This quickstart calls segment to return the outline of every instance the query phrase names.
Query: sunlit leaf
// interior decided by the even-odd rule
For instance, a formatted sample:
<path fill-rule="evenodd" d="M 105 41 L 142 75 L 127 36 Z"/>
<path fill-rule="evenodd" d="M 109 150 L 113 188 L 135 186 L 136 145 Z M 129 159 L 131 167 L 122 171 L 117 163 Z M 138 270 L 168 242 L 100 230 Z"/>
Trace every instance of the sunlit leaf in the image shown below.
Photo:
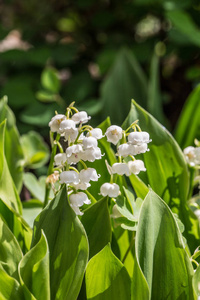
<path fill-rule="evenodd" d="M 21 147 L 19 134 L 16 126 L 14 114 L 13 113 L 10 109 L 7 104 L 7 99 L 5 96 L 0 102 L 0 123 L 2 122 L 6 119 L 5 138 L 4 151 L 8 166 L 11 175 L 18 191 L 19 193 L 21 190 L 22 184 L 23 168 L 22 166 L 24 157 L 22 147 Z"/>
<path fill-rule="evenodd" d="M 2 268 L 6 273 L 17 280 L 19 279 L 18 274 L 18 265 L 22 257 L 22 252 L 18 243 L 15 237 L 12 233 L 8 227 L 3 221 L 0 217 L 0 269 Z"/>
<path fill-rule="evenodd" d="M 186 161 L 180 148 L 173 137 L 156 119 L 143 109 L 133 100 L 130 112 L 123 125 L 126 129 L 130 124 L 136 120 L 139 120 L 139 124 L 142 130 L 148 132 L 152 140 L 149 144 L 150 151 L 140 155 L 144 162 L 146 168 L 146 172 L 142 172 L 138 175 L 144 182 L 146 186 L 148 185 L 172 208 L 174 212 L 178 214 L 186 229 L 184 233 L 191 247 L 191 251 L 194 251 L 198 245 L 199 232 L 197 220 L 188 207 L 187 203 L 189 188 L 189 175 Z M 140 188 L 140 193 L 142 192 L 142 185 Z M 141 193 L 139 197 L 143 198 Z M 133 187 L 134 189 L 134 182 Z"/>
<path fill-rule="evenodd" d="M 66 299 L 76 300 L 81 287 L 81 285 L 88 257 L 88 244 L 85 232 L 82 225 L 69 204 L 65 187 L 60 191 L 57 195 L 45 208 L 36 219 L 34 225 L 34 236 L 32 246 L 36 245 L 40 238 L 41 234 L 41 230 L 43 230 L 48 243 L 50 254 L 50 286 L 52 299 Z"/>
<path fill-rule="evenodd" d="M 160 299 L 171 298 L 176 299 L 180 298 L 185 299 L 194 299 L 192 284 L 193 268 L 188 255 L 184 247 L 182 236 L 175 219 L 167 204 L 151 190 L 144 200 L 140 214 L 137 233 L 136 234 L 136 246 L 135 250 L 139 265 L 145 277 L 149 287 L 150 295 L 150 299 Z"/>
<path fill-rule="evenodd" d="M 96 255 L 89 261 L 86 271 L 86 284 L 87 300 L 99 300 L 103 299 L 106 300 L 115 299 L 122 300 L 127 299 L 125 300 L 131 299 L 130 287 L 131 283 L 128 273 L 123 265 L 116 257 L 112 252 L 109 245 L 107 245 Z"/>
<path fill-rule="evenodd" d="M 1 161 L 0 168 L 0 196 L 3 202 L 7 205 L 15 209 L 17 213 L 22 213 L 22 207 L 20 199 L 13 181 L 12 177 L 11 177 L 7 162 L 5 155 L 4 148 L 6 122 L 5 121 L 0 124 L 0 163 Z"/>
<path fill-rule="evenodd" d="M 26 254 L 22 259 L 19 265 L 20 280 L 22 284 L 26 286 L 30 292 L 34 295 L 37 300 L 50 300 L 50 291 L 49 280 L 50 282 L 49 273 L 49 254 L 47 242 L 45 237 L 42 232 L 41 238 L 37 244 L 28 252 Z"/>
<path fill-rule="evenodd" d="M 0 269 L 0 281 L 1 285 L 0 290 L 0 299 L 5 300 L 9 299 L 22 300 L 26 300 L 26 298 L 24 296 L 22 287 L 20 285 L 17 280 L 7 274 L 4 270 Z"/>
<path fill-rule="evenodd" d="M 57 70 L 52 68 L 48 67 L 43 72 L 41 76 L 41 82 L 44 88 L 46 88 L 48 91 L 58 93 L 60 88 L 60 81 L 59 79 Z"/>

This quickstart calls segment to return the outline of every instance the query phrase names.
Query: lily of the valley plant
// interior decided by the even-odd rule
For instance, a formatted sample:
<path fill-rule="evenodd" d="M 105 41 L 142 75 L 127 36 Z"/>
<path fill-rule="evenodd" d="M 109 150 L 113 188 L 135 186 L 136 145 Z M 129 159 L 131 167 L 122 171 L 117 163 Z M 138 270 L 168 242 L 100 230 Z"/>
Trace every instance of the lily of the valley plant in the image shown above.
<path fill-rule="evenodd" d="M 200 209 L 199 186 L 199 171 L 200 161 L 199 142 L 195 140 L 196 148 L 191 145 L 182 151 L 173 137 L 159 122 L 133 100 L 130 111 L 122 126 L 111 124 L 109 117 L 95 129 L 90 124 L 91 117 L 84 111 L 79 111 L 72 102 L 63 114 L 56 112 L 49 122 L 51 151 L 47 176 L 36 177 L 30 170 L 44 166 L 48 158 L 48 151 L 38 134 L 32 132 L 20 137 L 17 130 L 14 117 L 4 98 L 0 103 L 0 217 L 0 299 L 35 300 L 106 300 L 115 299 L 119 300 L 178 299 L 197 299 L 200 295 L 200 269 L 199 265 L 200 251 L 199 213 Z M 30 195 L 28 200 L 21 202 L 20 195 Z"/>

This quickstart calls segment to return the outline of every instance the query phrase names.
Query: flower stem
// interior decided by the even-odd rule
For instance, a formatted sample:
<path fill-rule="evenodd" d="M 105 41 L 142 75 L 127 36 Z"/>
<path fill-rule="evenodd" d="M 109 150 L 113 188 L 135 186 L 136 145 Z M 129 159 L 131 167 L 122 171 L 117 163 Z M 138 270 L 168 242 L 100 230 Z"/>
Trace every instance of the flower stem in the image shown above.
<path fill-rule="evenodd" d="M 135 240 L 135 232 L 133 232 L 133 235 L 131 241 L 127 250 L 125 253 L 124 257 L 123 257 L 122 261 L 123 265 L 128 255 L 134 244 Z"/>
<path fill-rule="evenodd" d="M 50 161 L 48 170 L 47 175 L 48 176 L 53 173 L 53 169 L 54 157 L 56 155 L 57 147 L 57 142 L 60 138 L 60 134 L 57 134 L 56 139 L 53 144 L 53 145 Z M 51 186 L 51 184 L 50 183 L 46 183 L 45 193 L 45 197 L 44 201 L 43 208 L 47 205 L 49 197 Z"/>

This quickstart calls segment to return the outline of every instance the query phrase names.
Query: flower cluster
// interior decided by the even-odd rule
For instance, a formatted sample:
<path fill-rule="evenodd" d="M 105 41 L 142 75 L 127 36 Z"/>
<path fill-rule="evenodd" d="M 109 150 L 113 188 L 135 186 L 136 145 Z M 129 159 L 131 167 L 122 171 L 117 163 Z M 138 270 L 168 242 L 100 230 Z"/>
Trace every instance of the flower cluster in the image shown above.
<path fill-rule="evenodd" d="M 142 171 L 146 171 L 143 160 L 136 160 L 134 156 L 138 154 L 143 153 L 149 151 L 148 147 L 148 143 L 151 141 L 147 132 L 142 132 L 136 121 L 125 131 L 120 127 L 116 125 L 111 126 L 106 130 L 105 135 L 107 137 L 107 141 L 115 145 L 121 143 L 117 148 L 117 152 L 116 154 L 119 158 L 119 162 L 115 163 L 111 166 L 107 165 L 108 170 L 111 176 L 114 174 L 130 176 L 132 174 L 138 174 Z M 104 183 L 101 187 L 101 195 L 106 196 L 113 197 L 117 197 L 120 193 L 119 186 L 114 183 Z M 127 162 L 123 159 L 128 157 L 128 156 L 132 159 Z M 135 130 L 133 131 L 129 133 L 129 130 Z M 135 131 L 138 129 L 140 131 Z"/>
<path fill-rule="evenodd" d="M 70 204 L 76 214 L 81 215 L 80 207 L 84 204 L 90 204 L 87 194 L 87 189 L 91 186 L 90 181 L 98 181 L 100 175 L 98 175 L 96 169 L 87 167 L 86 162 L 93 162 L 102 158 L 101 150 L 98 146 L 98 140 L 102 138 L 103 134 L 101 128 L 93 128 L 89 125 L 84 125 L 91 119 L 85 111 L 78 111 L 72 104 L 67 109 L 66 115 L 56 114 L 49 123 L 50 129 L 53 136 L 56 132 L 56 138 L 53 144 L 59 147 L 60 152 L 54 155 L 54 172 L 56 180 L 59 178 L 61 184 L 66 184 L 69 196 Z M 146 171 L 143 160 L 135 159 L 135 155 L 149 151 L 148 144 L 151 141 L 147 132 L 142 132 L 136 120 L 128 129 L 124 130 L 120 127 L 115 125 L 108 127 L 105 133 L 108 142 L 117 146 L 116 156 L 119 160 L 111 166 L 106 162 L 107 168 L 111 176 L 110 182 L 105 182 L 100 188 L 100 196 L 115 198 L 120 194 L 120 188 L 113 180 L 115 174 L 130 176 L 132 174 L 138 174 L 142 171 Z M 80 171 L 76 168 L 78 163 L 82 165 L 84 167 Z M 54 179 L 52 173 L 49 177 L 49 184 Z M 64 140 L 65 148 L 63 148 L 62 143 L 60 139 Z"/>
<path fill-rule="evenodd" d="M 49 123 L 50 131 L 57 134 L 56 144 L 59 146 L 60 152 L 54 156 L 54 165 L 59 171 L 59 178 L 61 184 L 65 183 L 67 186 L 70 204 L 77 215 L 83 215 L 79 208 L 84 204 L 89 204 L 91 203 L 86 194 L 81 190 L 86 190 L 91 185 L 89 181 L 97 181 L 100 176 L 94 168 L 87 168 L 85 161 L 93 162 L 96 160 L 101 159 L 102 156 L 100 148 L 98 146 L 98 139 L 104 137 L 100 128 L 93 128 L 88 125 L 82 125 L 88 122 L 90 118 L 85 111 L 79 111 L 71 104 L 67 109 L 66 115 L 56 114 Z M 64 150 L 59 141 L 59 137 L 63 139 L 68 146 Z M 79 172 L 75 165 L 79 162 L 81 162 L 84 168 Z"/>
<path fill-rule="evenodd" d="M 183 150 L 183 152 L 189 165 L 193 167 L 198 166 L 200 165 L 200 147 L 197 147 L 189 146 Z"/>

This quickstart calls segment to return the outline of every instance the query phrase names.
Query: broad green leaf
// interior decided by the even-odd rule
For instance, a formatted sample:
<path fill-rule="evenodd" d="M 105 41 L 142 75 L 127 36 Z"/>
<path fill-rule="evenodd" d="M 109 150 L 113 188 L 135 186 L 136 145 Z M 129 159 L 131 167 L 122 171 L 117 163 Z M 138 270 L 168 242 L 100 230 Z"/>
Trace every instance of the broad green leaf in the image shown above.
<path fill-rule="evenodd" d="M 20 261 L 22 258 L 22 252 L 18 243 L 15 237 L 12 233 L 8 227 L 3 221 L 1 217 L 0 218 L 0 269 L 3 269 L 9 276 L 13 277 L 17 280 L 19 279 L 18 274 L 18 265 Z"/>
<path fill-rule="evenodd" d="M 0 102 L 0 123 L 4 121 L 6 118 L 5 138 L 4 151 L 8 166 L 9 170 L 18 192 L 22 191 L 21 190 L 23 179 L 22 181 L 23 171 L 23 166 L 22 168 L 24 158 L 22 148 L 20 143 L 20 139 L 18 131 L 16 125 L 15 118 L 13 113 L 10 109 L 7 104 L 7 99 L 5 96 Z"/>
<path fill-rule="evenodd" d="M 0 176 L 0 196 L 3 202 L 10 207 L 11 207 L 17 211 L 15 212 L 22 213 L 22 207 L 20 199 L 13 181 L 12 177 L 11 177 L 4 151 L 5 139 L 5 133 L 6 123 L 5 121 L 0 124 Z"/>
<path fill-rule="evenodd" d="M 32 236 L 32 231 L 31 229 L 19 213 L 16 212 L 13 208 L 6 204 L 0 198 L 0 215 L 9 228 L 16 238 L 24 254 L 25 253 L 30 249 L 30 247 Z"/>
<path fill-rule="evenodd" d="M 198 223 L 194 216 L 191 212 L 187 205 L 187 200 L 189 189 L 189 175 L 186 161 L 182 152 L 177 143 L 170 133 L 152 116 L 143 109 L 133 100 L 130 112 L 122 127 L 127 128 L 133 122 L 138 119 L 141 129 L 148 132 L 152 140 L 149 144 L 150 151 L 140 156 L 143 160 L 146 168 L 146 172 L 142 172 L 138 175 L 144 182 L 145 184 L 150 186 L 170 207 L 173 207 L 173 212 L 177 213 L 184 224 L 186 229 L 185 234 L 192 251 L 197 248 L 199 235 Z M 142 194 L 137 196 L 142 198 Z"/>
<path fill-rule="evenodd" d="M 200 30 L 194 22 L 189 14 L 184 11 L 180 10 L 170 10 L 172 11 L 168 11 L 166 15 L 178 31 L 185 36 L 185 39 L 186 43 L 190 42 L 199 47 L 200 47 Z"/>
<path fill-rule="evenodd" d="M 140 267 L 138 261 L 138 259 L 135 255 L 134 264 L 133 274 L 132 281 L 132 288 L 131 286 L 132 291 L 131 292 L 132 298 L 131 298 L 132 300 L 139 299 L 147 300 L 150 299 L 149 296 L 149 288 L 145 277 Z"/>
<path fill-rule="evenodd" d="M 132 186 L 136 193 L 139 198 L 140 196 L 143 200 L 145 198 L 149 190 L 147 186 L 145 184 L 137 175 L 133 174 L 132 173 L 129 177 L 130 183 L 131 181 Z"/>
<path fill-rule="evenodd" d="M 194 299 L 192 284 L 193 268 L 184 246 L 182 237 L 175 219 L 170 209 L 162 199 L 151 190 L 146 197 L 143 203 L 140 214 L 138 228 L 136 235 L 136 243 L 135 247 L 136 255 L 139 265 L 145 277 L 149 287 L 150 295 L 150 299 L 164 299 L 168 298 L 175 299 Z"/>
<path fill-rule="evenodd" d="M 25 166 L 33 169 L 38 168 L 42 166 L 48 161 L 49 157 L 49 150 L 47 146 L 40 135 L 37 132 L 31 131 L 30 132 L 21 136 L 21 142 L 25 158 Z"/>
<path fill-rule="evenodd" d="M 56 93 L 58 93 L 60 89 L 60 81 L 59 79 L 57 70 L 52 68 L 48 67 L 43 72 L 41 76 L 41 82 L 44 88 L 51 92 Z"/>
<path fill-rule="evenodd" d="M 124 264 L 130 276 L 132 276 L 133 272 L 133 268 L 134 262 L 133 254 L 131 250 L 134 248 L 133 245 L 133 241 L 135 236 L 135 232 L 128 232 L 128 230 L 125 230 L 120 227 L 118 227 L 113 229 L 113 233 L 117 242 L 117 244 L 119 248 L 118 250 L 120 253 L 119 257 L 120 259 Z"/>
<path fill-rule="evenodd" d="M 160 89 L 160 84 L 159 79 L 160 75 L 159 68 L 159 57 L 154 53 L 151 60 L 150 71 L 150 77 L 148 85 L 148 98 L 147 107 L 149 112 L 159 121 L 163 123 L 165 122 L 165 120 L 162 108 L 163 107 L 162 102 L 161 94 Z"/>
<path fill-rule="evenodd" d="M 34 295 L 37 300 L 46 300 L 50 299 L 50 289 L 49 282 L 50 284 L 49 271 L 49 254 L 47 242 L 43 232 L 42 233 L 41 238 L 37 244 L 28 252 L 26 254 L 22 259 L 19 265 L 19 271 L 21 284 L 26 286 L 30 292 Z"/>
<path fill-rule="evenodd" d="M 104 106 L 103 113 L 104 117 L 109 115 L 113 124 L 121 124 L 127 115 L 128 113 L 131 97 L 137 99 L 142 106 L 146 107 L 147 89 L 147 81 L 145 75 L 142 70 L 140 66 L 136 60 L 133 54 L 128 49 L 122 48 L 116 57 L 114 64 L 111 70 L 102 85 L 101 90 L 101 98 L 103 102 Z"/>
<path fill-rule="evenodd" d="M 47 91 L 43 90 L 39 90 L 36 94 L 36 98 L 42 102 L 48 103 L 51 102 L 55 102 L 56 100 L 56 95 L 54 93 Z"/>
<path fill-rule="evenodd" d="M 193 146 L 194 142 L 195 137 L 196 138 L 200 140 L 200 126 L 199 122 L 200 108 L 200 100 L 199 102 L 200 94 L 200 85 L 198 85 L 192 92 L 187 99 L 185 104 L 182 110 L 181 114 L 179 118 L 175 132 L 175 137 L 177 141 L 181 147 L 183 149 L 188 146 Z"/>
<path fill-rule="evenodd" d="M 106 197 L 94 204 L 84 211 L 84 215 L 81 217 L 81 221 L 86 231 L 89 242 L 89 250 L 90 258 L 96 254 L 110 242 L 111 242 L 111 228 L 110 217 L 108 209 L 107 197 Z"/>
<path fill-rule="evenodd" d="M 13 299 L 18 300 L 26 300 L 26 298 L 24 296 L 22 287 L 20 285 L 17 280 L 12 277 L 9 276 L 4 270 L 0 269 L 0 299 L 3 300 Z"/>
<path fill-rule="evenodd" d="M 86 291 L 88 300 L 111 300 L 109 299 L 127 300 L 131 299 L 131 282 L 128 273 L 123 265 L 112 252 L 109 245 L 107 245 L 96 255 L 89 261 L 86 271 L 86 278 L 85 276 L 86 284 Z"/>
<path fill-rule="evenodd" d="M 200 267 L 199 265 L 195 271 L 193 278 L 193 288 L 196 295 L 197 296 L 199 297 L 200 295 Z"/>
<path fill-rule="evenodd" d="M 54 199 L 50 202 L 36 219 L 34 225 L 34 234 L 32 246 L 36 245 L 40 238 L 41 230 L 43 230 L 48 242 L 50 257 L 50 279 L 51 295 L 52 299 L 67 299 L 76 300 L 81 287 L 81 285 L 88 257 L 88 244 L 86 235 L 83 227 L 78 218 L 70 207 L 65 187 L 64 186 Z"/>

